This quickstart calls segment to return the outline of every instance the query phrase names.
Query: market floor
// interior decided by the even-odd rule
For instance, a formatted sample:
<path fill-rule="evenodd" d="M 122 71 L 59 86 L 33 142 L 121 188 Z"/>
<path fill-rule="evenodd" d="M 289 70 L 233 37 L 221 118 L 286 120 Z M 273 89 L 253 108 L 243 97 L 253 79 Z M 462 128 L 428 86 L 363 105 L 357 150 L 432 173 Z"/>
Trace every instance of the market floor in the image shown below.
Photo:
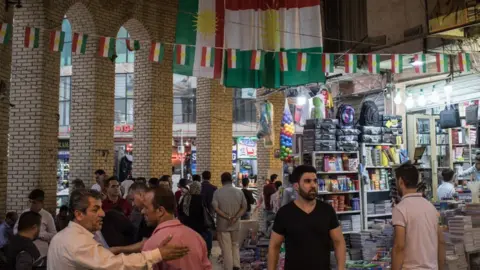
<path fill-rule="evenodd" d="M 213 270 L 223 270 L 222 266 L 218 261 L 218 259 L 221 253 L 221 250 L 219 246 L 218 241 L 214 241 L 213 243 L 212 252 L 211 261 L 213 268 Z"/>

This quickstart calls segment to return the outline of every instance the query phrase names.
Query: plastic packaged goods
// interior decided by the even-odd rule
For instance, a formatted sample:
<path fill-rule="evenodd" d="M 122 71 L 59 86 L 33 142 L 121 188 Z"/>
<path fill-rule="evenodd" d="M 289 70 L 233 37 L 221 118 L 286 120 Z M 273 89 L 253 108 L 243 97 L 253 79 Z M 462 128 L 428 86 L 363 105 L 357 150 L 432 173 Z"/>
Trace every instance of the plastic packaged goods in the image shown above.
<path fill-rule="evenodd" d="M 360 129 L 362 133 L 362 134 L 367 135 L 379 135 L 383 134 L 383 130 L 382 127 L 368 126 L 361 126 Z"/>
<path fill-rule="evenodd" d="M 382 136 L 380 135 L 361 135 L 360 137 L 360 141 L 364 143 L 381 143 L 382 139 Z"/>
<path fill-rule="evenodd" d="M 349 128 L 341 128 L 336 130 L 336 134 L 337 136 L 350 135 L 357 135 L 357 136 L 361 134 L 361 131 L 359 129 Z"/>
<path fill-rule="evenodd" d="M 264 140 L 264 145 L 266 148 L 270 148 L 274 146 L 273 133 L 274 133 L 273 128 L 273 121 L 274 111 L 273 104 L 267 101 L 262 104 L 258 105 L 260 107 L 259 112 L 260 110 L 260 120 L 257 129 L 257 137 Z"/>
<path fill-rule="evenodd" d="M 342 142 L 347 142 L 352 141 L 357 142 L 358 140 L 358 136 L 354 135 L 347 135 L 343 136 L 337 136 L 337 141 Z"/>

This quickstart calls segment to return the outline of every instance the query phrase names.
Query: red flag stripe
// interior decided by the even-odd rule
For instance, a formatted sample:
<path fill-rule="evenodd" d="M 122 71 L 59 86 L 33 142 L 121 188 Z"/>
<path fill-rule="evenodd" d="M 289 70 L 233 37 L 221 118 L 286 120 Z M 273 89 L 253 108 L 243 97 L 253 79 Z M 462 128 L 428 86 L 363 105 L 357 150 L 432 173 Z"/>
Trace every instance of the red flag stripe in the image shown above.
<path fill-rule="evenodd" d="M 55 43 L 55 39 L 56 31 L 51 31 L 50 34 L 50 41 L 49 39 L 50 43 L 49 46 L 51 51 L 55 50 L 54 49 Z"/>
<path fill-rule="evenodd" d="M 31 29 L 30 27 L 26 27 L 25 30 L 24 45 L 25 47 L 29 47 L 30 41 L 29 36 L 30 38 Z"/>
<path fill-rule="evenodd" d="M 420 72 L 420 68 L 419 65 L 415 65 L 415 72 L 418 73 Z M 415 62 L 419 61 L 418 54 L 415 54 L 414 57 L 414 62 Z"/>
<path fill-rule="evenodd" d="M 349 54 L 345 54 L 345 66 L 346 72 L 352 72 L 350 71 L 349 58 Z"/>
<path fill-rule="evenodd" d="M 205 67 L 206 65 L 206 61 L 207 47 L 202 47 L 201 62 L 201 66 Z"/>
<path fill-rule="evenodd" d="M 72 52 L 76 52 L 77 50 L 77 46 L 79 45 L 77 45 L 79 37 L 79 34 L 78 33 L 74 33 L 73 35 L 72 44 Z"/>
<path fill-rule="evenodd" d="M 215 47 L 216 47 L 215 51 L 214 68 L 214 78 L 219 79 L 222 77 L 223 66 L 222 66 L 224 59 L 224 52 L 222 48 L 224 47 L 224 31 L 225 9 L 225 4 L 224 0 L 215 0 L 215 10 L 217 21 L 220 22 L 216 24 L 215 43 Z"/>
<path fill-rule="evenodd" d="M 440 72 L 441 70 L 441 66 L 440 59 L 441 55 L 438 53 L 436 55 L 436 61 L 437 71 Z"/>
<path fill-rule="evenodd" d="M 150 61 L 154 61 L 154 57 L 155 53 L 156 42 L 154 40 L 151 44 L 150 52 L 149 55 L 149 59 Z"/>
<path fill-rule="evenodd" d="M 105 45 L 106 39 L 105 37 L 101 37 L 100 40 L 100 42 L 98 50 L 98 55 L 103 57 L 103 50 Z"/>
<path fill-rule="evenodd" d="M 256 61 L 256 51 L 252 51 L 251 61 L 251 65 L 250 67 L 251 69 L 255 69 Z"/>
<path fill-rule="evenodd" d="M 181 45 L 176 45 L 176 64 L 180 64 L 181 62 Z"/>
<path fill-rule="evenodd" d="M 459 53 L 458 56 L 458 61 L 459 67 L 461 72 L 465 71 L 464 68 L 463 60 L 463 56 L 462 53 Z"/>
<path fill-rule="evenodd" d="M 303 53 L 299 52 L 297 54 L 297 70 L 301 70 L 302 64 L 302 54 Z"/>
<path fill-rule="evenodd" d="M 228 68 L 232 68 L 232 59 L 231 61 L 232 55 L 232 49 L 228 49 L 227 52 L 227 56 Z"/>
<path fill-rule="evenodd" d="M 287 9 L 300 8 L 311 7 L 320 5 L 321 0 L 300 0 L 302 1 L 296 0 L 264 0 L 260 1 L 256 0 L 225 0 L 225 8 L 229 10 L 239 11 L 240 10 L 266 10 L 273 9 L 277 10 L 281 8 Z"/>
<path fill-rule="evenodd" d="M 373 73 L 373 64 L 372 66 L 373 60 L 373 55 L 369 54 L 368 57 L 368 69 L 370 73 Z"/>

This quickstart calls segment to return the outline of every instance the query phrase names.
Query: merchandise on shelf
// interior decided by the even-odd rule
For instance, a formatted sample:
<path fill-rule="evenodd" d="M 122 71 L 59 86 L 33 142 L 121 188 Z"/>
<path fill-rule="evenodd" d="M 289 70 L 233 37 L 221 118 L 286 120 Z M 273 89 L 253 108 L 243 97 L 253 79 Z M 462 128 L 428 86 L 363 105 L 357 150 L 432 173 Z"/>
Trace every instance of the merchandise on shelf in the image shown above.
<path fill-rule="evenodd" d="M 274 113 L 273 108 L 273 104 L 267 101 L 261 105 L 260 108 L 260 119 L 257 131 L 257 137 L 260 139 L 264 139 L 264 146 L 267 147 L 273 147 L 273 117 Z"/>
<path fill-rule="evenodd" d="M 336 176 L 336 178 L 331 178 L 327 176 L 321 176 L 326 178 L 320 178 L 318 179 L 319 185 L 319 192 L 332 192 L 353 191 L 358 191 L 358 180 L 353 180 L 348 176 Z"/>
<path fill-rule="evenodd" d="M 358 158 L 353 154 L 349 154 L 346 153 L 342 154 L 325 154 L 319 155 L 319 159 L 317 157 L 315 166 L 319 171 L 326 172 L 340 172 L 345 171 L 352 172 L 356 172 L 358 167 Z"/>
<path fill-rule="evenodd" d="M 292 139 L 295 132 L 295 128 L 292 115 L 288 106 L 288 102 L 286 100 L 281 125 L 282 123 L 282 127 L 280 137 L 280 159 L 285 162 L 289 162 L 292 161 L 293 155 L 292 157 L 293 151 L 292 147 L 293 145 Z"/>
<path fill-rule="evenodd" d="M 335 133 L 338 122 L 336 119 L 309 119 L 306 123 L 303 134 L 304 134 L 303 141 L 303 152 L 324 151 L 336 151 L 336 140 Z"/>

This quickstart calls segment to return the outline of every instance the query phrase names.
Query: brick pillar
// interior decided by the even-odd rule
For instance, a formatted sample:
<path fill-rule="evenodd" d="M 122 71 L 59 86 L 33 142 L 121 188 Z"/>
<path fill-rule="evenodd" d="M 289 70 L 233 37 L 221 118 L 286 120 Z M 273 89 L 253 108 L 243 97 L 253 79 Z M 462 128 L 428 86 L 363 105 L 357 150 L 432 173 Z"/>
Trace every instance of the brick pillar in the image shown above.
<path fill-rule="evenodd" d="M 48 33 L 44 30 L 40 31 L 40 47 L 35 49 L 24 48 L 24 26 L 34 26 L 43 29 L 59 29 L 61 21 L 54 22 L 48 19 L 41 0 L 23 1 L 23 7 L 15 10 L 13 33 L 12 56 L 12 74 L 10 96 L 11 103 L 16 106 L 10 110 L 9 129 L 9 147 L 7 197 L 7 211 L 22 211 L 27 205 L 27 197 L 30 191 L 35 188 L 41 188 L 46 192 L 45 208 L 50 211 L 54 211 L 56 204 L 56 168 L 58 145 L 58 130 L 59 66 L 60 57 L 59 53 L 51 53 L 48 48 Z"/>
<path fill-rule="evenodd" d="M 11 43 L 4 45 L 0 45 L 0 63 L 2 63 L 2 67 L 0 69 L 0 118 L 5 125 L 9 122 L 9 111 L 10 107 L 9 102 L 10 102 L 9 98 L 11 63 Z M 7 176 L 8 162 L 7 158 L 8 144 L 8 126 L 6 126 L 0 131 L 0 218 L 3 218 L 6 212 L 6 202 L 7 180 Z M 0 8 L 0 22 L 12 23 L 13 17 L 13 8 L 10 8 L 7 14 L 4 8 Z"/>
<path fill-rule="evenodd" d="M 72 53 L 72 75 L 70 127 L 70 180 L 77 178 L 82 179 L 88 187 L 94 184 L 94 171 L 98 169 L 104 169 L 109 176 L 113 173 L 114 145 L 114 108 L 115 64 L 109 58 L 98 57 L 98 38 L 89 36 L 85 55 Z M 72 32 L 89 33 L 96 33 L 92 17 L 84 5 L 76 4 L 66 12 L 72 26 Z M 114 31 L 110 33 L 101 33 L 97 35 L 111 36 Z"/>
<path fill-rule="evenodd" d="M 173 74 L 172 70 L 173 60 L 173 50 L 172 46 L 165 46 L 165 56 L 161 64 L 148 61 L 149 49 L 144 49 L 136 52 L 135 62 L 134 101 L 134 136 L 133 145 L 134 149 L 133 174 L 136 177 L 159 177 L 165 174 L 170 175 L 172 164 L 171 158 L 172 152 L 172 130 L 173 108 Z M 152 39 L 146 34 L 144 35 L 140 34 L 145 31 L 138 21 L 131 20 L 124 25 L 132 36 L 132 38 L 136 38 L 136 34 L 140 33 L 138 37 L 144 40 Z M 163 30 L 163 37 L 158 39 L 166 42 L 174 42 L 175 36 L 175 24 L 171 23 L 165 23 Z M 165 21 L 175 22 L 176 18 L 176 14 L 169 7 L 168 11 L 163 11 L 162 16 Z"/>
<path fill-rule="evenodd" d="M 232 123 L 233 111 L 232 107 L 233 101 L 233 89 L 225 88 L 217 81 L 211 79 L 197 78 L 197 117 L 196 121 L 197 129 L 197 137 L 196 141 L 197 151 L 197 171 L 200 173 L 205 170 L 211 171 L 212 175 L 212 183 L 217 186 L 221 185 L 220 177 L 223 172 L 232 172 L 232 160 L 231 156 L 232 148 Z"/>
<path fill-rule="evenodd" d="M 275 149 L 280 149 L 279 141 L 282 117 L 285 104 L 285 98 L 283 92 L 281 92 L 268 96 L 267 99 L 273 104 L 274 114 L 274 135 L 273 133 L 274 146 L 271 148 L 265 148 L 263 145 L 263 141 L 260 141 L 257 145 L 258 178 L 257 183 L 260 195 L 263 191 L 263 187 L 266 179 L 270 177 L 268 174 L 268 169 L 282 169 L 283 164 L 281 160 L 274 157 L 274 153 Z M 260 221 L 260 230 L 265 231 L 265 225 L 262 207 L 259 212 L 258 220 Z M 257 89 L 257 97 L 261 95 L 261 91 Z M 259 117 L 260 110 L 258 110 L 257 117 Z M 259 98 L 261 100 L 265 99 Z"/>

